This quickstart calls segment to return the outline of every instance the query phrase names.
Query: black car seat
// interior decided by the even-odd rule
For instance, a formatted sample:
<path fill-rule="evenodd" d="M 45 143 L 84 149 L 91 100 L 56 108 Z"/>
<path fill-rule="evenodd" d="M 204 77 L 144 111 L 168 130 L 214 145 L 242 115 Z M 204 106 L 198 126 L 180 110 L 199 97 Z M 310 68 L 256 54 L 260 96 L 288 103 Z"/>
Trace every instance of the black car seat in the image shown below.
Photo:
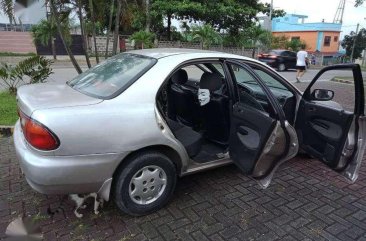
<path fill-rule="evenodd" d="M 176 72 L 175 72 L 171 78 L 171 83 L 170 88 L 168 92 L 168 115 L 170 118 L 188 126 L 193 127 L 197 124 L 198 116 L 198 110 L 199 106 L 197 98 L 197 90 L 196 90 L 189 86 L 184 85 L 188 80 L 188 76 L 186 70 L 180 69 Z"/>
<path fill-rule="evenodd" d="M 185 148 L 189 157 L 193 157 L 197 155 L 200 151 L 202 146 L 202 135 L 191 128 L 170 119 L 169 120 L 168 118 L 167 123 L 177 140 L 179 140 Z"/>
<path fill-rule="evenodd" d="M 218 73 L 207 73 L 207 72 L 202 75 L 200 82 L 200 89 L 208 89 L 210 93 L 210 99 L 208 103 L 200 106 L 203 121 L 204 135 L 207 139 L 213 142 L 223 145 L 227 145 L 228 143 L 230 127 L 229 114 L 228 97 L 223 94 L 222 91 L 224 83 L 222 76 Z"/>

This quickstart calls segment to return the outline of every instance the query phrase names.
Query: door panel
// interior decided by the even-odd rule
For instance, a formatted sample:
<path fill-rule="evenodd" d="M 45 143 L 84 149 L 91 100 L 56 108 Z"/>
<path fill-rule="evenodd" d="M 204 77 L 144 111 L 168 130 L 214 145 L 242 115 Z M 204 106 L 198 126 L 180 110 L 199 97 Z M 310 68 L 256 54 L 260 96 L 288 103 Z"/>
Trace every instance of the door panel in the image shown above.
<path fill-rule="evenodd" d="M 252 174 L 255 163 L 261 153 L 261 151 L 266 143 L 274 128 L 276 123 L 276 120 L 270 117 L 265 113 L 243 103 L 238 102 L 233 106 L 229 145 L 231 158 L 237 162 L 241 163 L 240 168 L 245 174 Z"/>
<path fill-rule="evenodd" d="M 336 167 L 338 163 L 338 158 L 342 150 L 353 120 L 353 114 L 349 112 L 332 107 L 321 103 L 313 102 L 301 101 L 299 109 L 300 109 L 298 116 L 298 128 L 300 129 L 299 134 L 300 141 L 304 150 L 310 152 L 313 156 L 321 159 L 332 167 Z"/>
<path fill-rule="evenodd" d="M 293 153 L 294 148 L 290 147 L 290 143 L 296 143 L 293 147 L 297 147 L 297 140 L 296 135 L 289 135 L 286 125 L 288 125 L 283 112 L 277 100 L 258 74 L 248 66 L 235 61 L 226 61 L 227 70 L 230 74 L 233 85 L 232 87 L 235 94 L 231 114 L 231 120 L 229 146 L 229 153 L 231 158 L 238 167 L 245 173 L 256 179 L 263 188 L 268 187 L 274 172 L 282 161 L 293 157 L 293 155 L 288 156 L 288 153 Z M 263 93 L 267 98 L 268 109 L 263 109 L 257 96 L 246 92 L 243 96 L 244 86 L 249 83 L 256 83 Z"/>
<path fill-rule="evenodd" d="M 341 173 L 347 178 L 352 181 L 356 180 L 358 173 L 359 166 L 362 160 L 361 152 L 363 153 L 364 140 L 366 136 L 363 125 L 364 115 L 364 96 L 363 81 L 359 65 L 355 64 L 345 64 L 341 65 L 330 66 L 323 69 L 317 74 L 304 93 L 297 112 L 296 125 L 296 129 L 299 139 L 301 148 L 313 156 L 324 162 L 331 168 Z M 353 74 L 355 97 L 353 109 L 354 113 L 344 110 L 339 104 L 332 101 L 319 101 L 314 99 L 315 97 L 310 93 L 312 85 L 326 72 L 332 70 L 346 70 L 344 69 L 352 70 Z"/>

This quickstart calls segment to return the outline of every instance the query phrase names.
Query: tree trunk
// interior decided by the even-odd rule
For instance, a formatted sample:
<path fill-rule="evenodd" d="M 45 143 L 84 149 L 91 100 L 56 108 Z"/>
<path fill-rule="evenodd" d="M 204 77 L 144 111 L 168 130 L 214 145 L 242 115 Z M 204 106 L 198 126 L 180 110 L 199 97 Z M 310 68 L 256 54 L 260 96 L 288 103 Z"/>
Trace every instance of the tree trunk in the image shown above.
<path fill-rule="evenodd" d="M 168 26 L 167 27 L 167 36 L 169 41 L 171 41 L 171 14 L 168 14 L 167 17 L 168 18 L 167 21 Z"/>
<path fill-rule="evenodd" d="M 117 0 L 117 8 L 115 24 L 114 36 L 113 49 L 113 54 L 114 56 L 117 52 L 117 49 L 119 33 L 119 27 L 120 19 L 122 4 L 122 0 Z"/>
<path fill-rule="evenodd" d="M 149 7 L 150 9 L 150 0 L 146 0 L 146 7 L 145 5 L 146 9 L 146 27 L 145 31 L 147 32 L 151 31 L 150 30 L 151 21 Z"/>
<path fill-rule="evenodd" d="M 109 47 L 110 33 L 112 26 L 113 14 L 114 6 L 114 2 L 116 1 L 112 0 L 112 3 L 110 7 L 110 13 L 108 27 L 107 31 L 106 48 L 105 55 L 105 59 L 107 59 L 109 54 Z"/>
<path fill-rule="evenodd" d="M 51 39 L 51 45 L 53 57 L 54 61 L 55 60 L 57 59 L 56 54 L 55 39 L 56 38 L 52 36 Z"/>
<path fill-rule="evenodd" d="M 80 23 L 80 27 L 82 40 L 82 45 L 84 49 L 85 53 L 85 57 L 87 64 L 88 68 L 91 68 L 91 65 L 89 57 L 87 45 L 86 41 L 86 37 L 84 27 L 84 22 L 82 12 L 82 4 L 81 0 L 79 0 L 77 1 L 78 7 L 78 14 Z"/>
<path fill-rule="evenodd" d="M 92 31 L 94 46 L 95 53 L 97 65 L 99 62 L 99 57 L 96 41 L 96 35 L 95 18 L 94 13 L 93 0 L 89 0 L 89 5 L 91 16 L 92 27 Z"/>
<path fill-rule="evenodd" d="M 56 25 L 62 42 L 67 52 L 72 63 L 79 75 L 80 73 L 81 75 L 82 71 L 73 54 L 71 51 L 70 47 L 66 44 L 65 40 L 62 34 L 62 30 L 60 21 L 58 13 L 56 9 L 55 2 L 55 0 L 50 0 L 50 4 L 51 10 L 55 19 Z"/>

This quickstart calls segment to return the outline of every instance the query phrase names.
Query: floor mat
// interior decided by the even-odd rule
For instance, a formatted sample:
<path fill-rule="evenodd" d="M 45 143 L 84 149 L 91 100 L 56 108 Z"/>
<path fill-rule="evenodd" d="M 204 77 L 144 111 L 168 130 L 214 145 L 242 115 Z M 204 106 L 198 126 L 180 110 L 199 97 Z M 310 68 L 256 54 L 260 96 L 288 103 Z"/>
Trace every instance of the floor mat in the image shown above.
<path fill-rule="evenodd" d="M 208 141 L 204 141 L 204 142 L 202 145 L 201 151 L 193 158 L 194 161 L 199 163 L 203 163 L 215 160 L 219 159 L 218 158 L 217 154 L 226 152 L 226 148 Z"/>

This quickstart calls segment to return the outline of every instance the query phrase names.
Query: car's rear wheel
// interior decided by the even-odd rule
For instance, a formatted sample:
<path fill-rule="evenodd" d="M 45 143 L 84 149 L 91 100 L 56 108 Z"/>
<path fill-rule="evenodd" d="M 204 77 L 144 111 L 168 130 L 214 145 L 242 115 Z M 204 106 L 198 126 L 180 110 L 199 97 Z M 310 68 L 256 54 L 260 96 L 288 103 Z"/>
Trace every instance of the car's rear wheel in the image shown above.
<path fill-rule="evenodd" d="M 158 210 L 164 206 L 169 200 L 173 194 L 176 182 L 176 169 L 172 161 L 164 154 L 157 152 L 145 152 L 130 159 L 127 165 L 123 166 L 117 173 L 115 176 L 114 193 L 114 200 L 117 205 L 123 212 L 136 216 L 145 215 Z"/>
<path fill-rule="evenodd" d="M 286 65 L 284 63 L 280 63 L 278 67 L 278 71 L 280 71 L 281 72 L 286 70 Z"/>

